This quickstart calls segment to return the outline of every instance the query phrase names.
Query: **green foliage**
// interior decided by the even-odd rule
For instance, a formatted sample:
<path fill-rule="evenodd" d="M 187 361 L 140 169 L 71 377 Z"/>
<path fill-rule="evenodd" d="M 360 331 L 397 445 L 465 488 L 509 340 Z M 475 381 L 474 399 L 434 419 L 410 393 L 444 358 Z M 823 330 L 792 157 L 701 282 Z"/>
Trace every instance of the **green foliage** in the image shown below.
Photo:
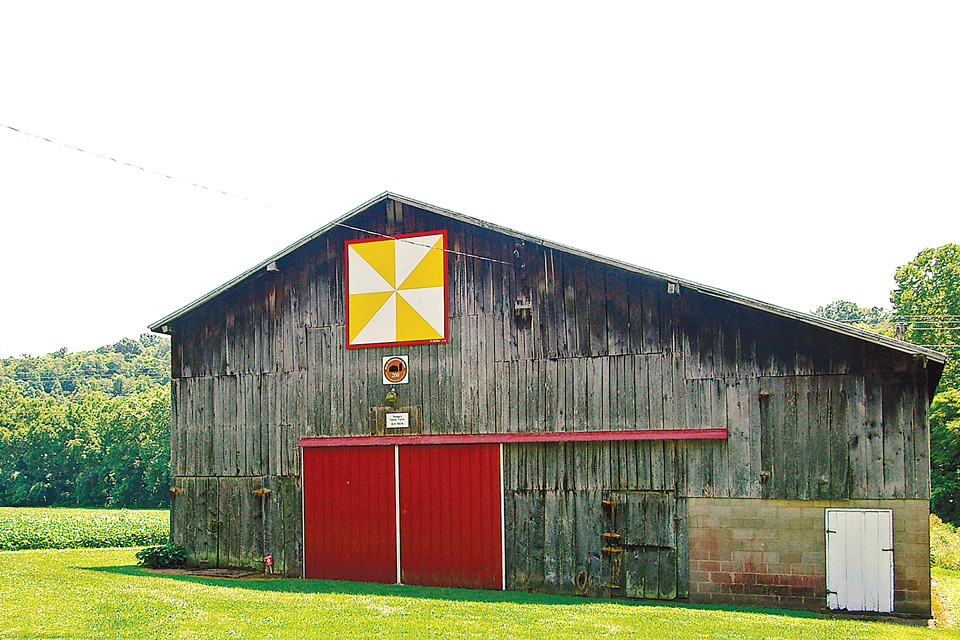
<path fill-rule="evenodd" d="M 14 506 L 119 506 L 133 508 L 163 508 L 169 503 L 169 468 L 170 398 L 169 385 L 127 395 L 112 397 L 95 390 L 86 390 L 65 398 L 48 395 L 26 395 L 13 385 L 0 386 L 0 504 Z"/>
<path fill-rule="evenodd" d="M 184 547 L 174 544 L 169 543 L 162 545 L 148 547 L 136 553 L 136 557 L 139 563 L 150 568 L 177 568 L 186 566 L 189 557 L 187 551 Z"/>
<path fill-rule="evenodd" d="M 89 549 L 57 551 L 24 551 L 5 554 L 0 565 L 0 637 L 33 638 L 317 638 L 510 638 L 537 639 L 640 638 L 793 639 L 816 640 L 884 638 L 910 639 L 956 637 L 955 632 L 910 625 L 753 607 L 713 606 L 607 600 L 511 592 L 432 588 L 295 579 L 256 579 L 232 580 L 150 573 L 134 565 L 134 550 Z"/>
<path fill-rule="evenodd" d="M 930 413 L 931 487 L 931 510 L 945 521 L 960 526 L 960 389 L 949 389 L 937 394 L 933 400 Z"/>
<path fill-rule="evenodd" d="M 932 611 L 938 628 L 952 628 L 956 634 L 957 618 L 960 613 L 960 571 L 956 571 L 933 566 L 931 570 Z"/>
<path fill-rule="evenodd" d="M 960 570 L 960 533 L 955 526 L 944 522 L 935 514 L 930 514 L 930 558 L 932 566 L 956 571 Z"/>
<path fill-rule="evenodd" d="M 930 421 L 931 465 L 931 509 L 945 521 L 960 526 L 960 361 L 960 249 L 960 245 L 948 244 L 943 246 L 922 250 L 913 261 L 897 269 L 895 276 L 897 286 L 891 294 L 895 314 L 903 324 L 904 337 L 911 342 L 929 345 L 950 355 L 931 407 Z"/>
<path fill-rule="evenodd" d="M 73 354 L 64 348 L 44 356 L 0 359 L 0 504 L 16 506 L 118 506 L 134 508 L 161 508 L 168 504 L 170 393 L 170 341 L 165 337 L 146 333 L 137 340 L 125 338 L 112 345 Z"/>
<path fill-rule="evenodd" d="M 946 351 L 949 355 L 960 356 L 960 261 L 960 245 L 948 244 L 943 246 L 922 250 L 913 261 L 897 269 L 895 276 L 897 287 L 891 292 L 891 301 L 894 306 L 894 314 L 905 323 L 904 338 L 917 344 L 933 345 L 936 350 Z M 948 361 L 938 391 L 960 388 L 960 365 L 955 357 Z"/>
<path fill-rule="evenodd" d="M 819 316 L 854 326 L 863 329 L 891 337 L 895 336 L 896 324 L 890 319 L 890 312 L 880 307 L 861 307 L 855 303 L 843 300 L 837 300 L 826 305 L 818 307 L 812 313 Z"/>
<path fill-rule="evenodd" d="M 19 358 L 0 359 L 0 386 L 12 385 L 26 396 L 39 397 L 48 394 L 59 396 L 70 396 L 87 391 L 98 391 L 108 396 L 130 395 L 168 384 L 170 380 L 170 341 L 164 336 L 143 333 L 137 341 L 125 337 L 113 345 L 104 346 L 92 351 L 70 353 L 64 348 L 41 357 L 34 357 L 26 354 Z"/>
<path fill-rule="evenodd" d="M 60 549 L 90 547 L 124 547 L 164 542 L 169 536 L 169 516 L 167 511 L 90 510 L 80 509 L 10 508 L 0 508 L 0 551 L 7 551 L 27 549 Z"/>
<path fill-rule="evenodd" d="M 880 307 L 874 307 L 870 308 L 862 307 L 853 302 L 842 300 L 837 300 L 814 310 L 813 314 L 840 322 L 853 323 L 876 324 L 887 321 L 888 312 Z"/>

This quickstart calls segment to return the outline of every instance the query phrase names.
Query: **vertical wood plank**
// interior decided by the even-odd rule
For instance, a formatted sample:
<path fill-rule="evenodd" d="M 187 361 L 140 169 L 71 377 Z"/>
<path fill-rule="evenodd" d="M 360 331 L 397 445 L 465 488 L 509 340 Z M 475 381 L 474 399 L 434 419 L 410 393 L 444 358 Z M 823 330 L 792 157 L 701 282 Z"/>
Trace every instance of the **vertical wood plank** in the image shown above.
<path fill-rule="evenodd" d="M 537 297 L 541 302 L 543 309 L 541 316 L 542 320 L 541 337 L 543 345 L 540 351 L 545 358 L 558 358 L 562 347 L 560 343 L 565 340 L 566 330 L 562 306 L 563 302 L 562 291 L 562 268 L 556 263 L 554 250 L 544 249 L 542 253 L 543 267 L 543 279 L 541 280 Z"/>
<path fill-rule="evenodd" d="M 815 381 L 815 387 L 811 385 L 811 393 L 809 397 L 808 410 L 811 443 L 809 451 L 813 486 L 811 486 L 811 497 L 815 499 L 827 499 L 830 495 L 830 452 L 831 448 L 830 429 L 830 387 L 826 376 L 816 376 Z"/>
<path fill-rule="evenodd" d="M 922 377 L 919 383 L 915 382 L 912 389 L 914 413 L 913 417 L 914 443 L 914 457 L 909 463 L 913 464 L 916 471 L 914 490 L 907 496 L 918 499 L 929 499 L 931 494 L 929 422 L 928 409 L 930 400 L 928 397 L 926 388 Z"/>
<path fill-rule="evenodd" d="M 578 305 L 576 284 L 574 269 L 575 258 L 567 254 L 562 254 L 563 304 L 565 339 L 561 353 L 562 357 L 571 357 L 583 354 L 579 343 Z"/>
<path fill-rule="evenodd" d="M 756 497 L 752 494 L 752 483 L 753 467 L 750 448 L 750 425 L 748 415 L 748 406 L 750 399 L 747 393 L 748 387 L 738 379 L 725 381 L 726 425 L 728 431 L 727 446 L 731 463 L 729 467 L 730 481 L 729 497 L 740 498 Z"/>
<path fill-rule="evenodd" d="M 886 497 L 885 493 L 882 424 L 883 420 L 882 389 L 882 380 L 879 375 L 868 373 L 865 378 L 864 407 L 864 426 L 863 437 L 865 438 L 864 449 L 865 481 L 863 498 L 875 498 Z"/>
<path fill-rule="evenodd" d="M 772 479 L 779 471 L 775 464 L 776 440 L 779 436 L 777 432 L 777 403 L 775 394 L 778 390 L 774 378 L 762 377 L 759 382 L 760 456 L 761 468 L 760 472 L 761 484 L 761 497 L 766 498 L 772 498 L 776 496 Z"/>
<path fill-rule="evenodd" d="M 848 497 L 846 492 L 847 484 L 847 479 L 850 473 L 848 450 L 846 418 L 848 414 L 847 406 L 848 402 L 846 383 L 846 376 L 835 376 L 832 381 L 830 392 L 830 472 L 831 484 L 830 495 L 831 499 L 843 499 Z"/>
<path fill-rule="evenodd" d="M 848 399 L 846 407 L 847 411 L 844 421 L 847 429 L 847 437 L 849 466 L 845 494 L 850 497 L 861 495 L 867 484 L 869 455 L 868 444 L 865 431 L 865 399 L 864 380 L 862 375 L 850 375 L 846 384 Z"/>
<path fill-rule="evenodd" d="M 775 442 L 776 458 L 776 465 L 779 469 L 774 478 L 774 486 L 777 497 L 789 499 L 797 499 L 798 459 L 802 456 L 799 430 L 798 432 L 797 398 L 798 390 L 796 377 L 788 377 L 783 380 L 781 387 L 782 396 L 778 399 L 777 405 L 781 414 L 779 419 L 781 435 Z"/>
<path fill-rule="evenodd" d="M 661 303 L 664 287 L 663 282 L 653 281 L 644 281 L 640 289 L 642 297 L 643 329 L 643 343 L 641 352 L 647 354 L 662 353 L 661 312 L 662 307 Z"/>
<path fill-rule="evenodd" d="M 905 373 L 902 377 L 903 383 L 901 387 L 903 398 L 902 410 L 903 420 L 903 447 L 904 485 L 903 494 L 906 499 L 919 495 L 918 481 L 921 475 L 918 471 L 918 460 L 923 460 L 922 450 L 929 440 L 929 436 L 917 436 L 917 431 L 915 423 L 916 415 L 915 403 L 917 395 L 914 391 L 913 382 Z M 923 434 L 929 434 L 929 428 L 923 430 Z M 921 455 L 917 455 L 917 449 L 921 450 Z"/>
<path fill-rule="evenodd" d="M 602 494 L 598 491 L 582 490 L 574 493 L 576 521 L 576 567 L 578 583 L 584 586 L 577 589 L 579 594 L 595 596 L 600 594 L 600 585 L 603 581 L 601 555 L 601 538 L 599 534 L 603 531 L 601 505 Z"/>
<path fill-rule="evenodd" d="M 626 271 L 612 267 L 605 267 L 603 271 L 605 276 L 605 313 L 607 345 L 607 354 L 614 356 L 630 353 L 630 341 L 631 335 L 630 318 L 630 298 Z"/>
<path fill-rule="evenodd" d="M 796 451 L 794 467 L 795 471 L 795 477 L 791 484 L 793 493 L 798 499 L 805 500 L 811 499 L 811 479 L 815 474 L 812 468 L 809 450 L 811 444 L 810 417 L 809 413 L 811 386 L 816 384 L 815 379 L 810 376 L 797 376 L 796 381 L 795 408 L 796 422 Z"/>
<path fill-rule="evenodd" d="M 680 598 L 687 598 L 690 594 L 689 552 L 688 531 L 689 524 L 687 500 L 679 497 L 676 501 L 676 525 L 677 547 L 677 572 L 676 595 Z"/>
<path fill-rule="evenodd" d="M 588 299 L 588 315 L 590 347 L 589 356 L 604 356 L 608 354 L 607 333 L 607 320 L 605 274 L 602 264 L 591 261 L 586 265 L 586 280 Z"/>

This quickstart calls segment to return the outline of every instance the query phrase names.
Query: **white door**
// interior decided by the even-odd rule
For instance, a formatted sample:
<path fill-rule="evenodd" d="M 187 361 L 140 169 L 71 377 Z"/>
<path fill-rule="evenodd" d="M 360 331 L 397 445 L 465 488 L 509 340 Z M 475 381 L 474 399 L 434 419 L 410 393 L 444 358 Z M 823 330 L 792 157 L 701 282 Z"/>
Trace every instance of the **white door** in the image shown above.
<path fill-rule="evenodd" d="M 855 509 L 826 509 L 826 579 L 828 608 L 855 611 L 893 612 L 893 543 L 892 510 Z"/>

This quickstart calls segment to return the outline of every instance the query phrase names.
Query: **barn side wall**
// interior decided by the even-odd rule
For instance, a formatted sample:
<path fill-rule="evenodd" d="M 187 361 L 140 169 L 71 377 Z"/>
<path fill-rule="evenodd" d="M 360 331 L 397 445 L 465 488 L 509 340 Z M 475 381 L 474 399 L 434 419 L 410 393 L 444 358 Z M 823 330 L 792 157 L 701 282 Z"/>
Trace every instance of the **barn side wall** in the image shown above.
<path fill-rule="evenodd" d="M 387 234 L 447 229 L 449 285 L 449 343 L 346 350 L 344 319 L 344 241 L 364 236 L 345 227 L 331 231 L 277 262 L 278 271 L 264 272 L 173 323 L 172 536 L 205 564 L 257 566 L 264 555 L 274 555 L 278 572 L 301 572 L 301 438 L 376 433 L 386 389 L 380 382 L 381 357 L 398 353 L 409 355 L 410 383 L 397 390 L 426 434 L 727 428 L 728 440 L 509 446 L 506 451 L 508 582 L 513 588 L 604 595 L 603 503 L 613 491 L 672 495 L 679 536 L 686 530 L 685 501 L 703 498 L 789 500 L 923 500 L 929 498 L 929 470 L 927 377 L 921 361 L 868 343 L 686 289 L 670 294 L 666 282 L 388 201 L 354 217 L 351 225 Z M 681 539 L 633 546 L 678 548 L 678 595 L 689 572 Z M 624 504 L 646 504 L 647 496 L 624 495 Z M 529 315 L 514 313 L 517 305 L 530 307 Z"/>
<path fill-rule="evenodd" d="M 746 604 L 819 610 L 826 609 L 824 509 L 829 508 L 880 508 L 893 510 L 895 578 L 894 607 L 898 614 L 930 614 L 929 531 L 928 500 L 839 500 L 731 497 L 729 492 L 712 497 L 685 497 L 693 460 L 701 479 L 714 473 L 713 461 L 731 460 L 729 441 L 562 443 L 511 444 L 505 446 L 507 588 L 567 594 L 661 598 L 688 598 L 695 602 Z M 631 496 L 666 497 L 676 502 L 671 521 L 662 513 L 648 514 L 642 523 L 628 518 L 612 529 L 606 500 L 628 502 Z M 632 555 L 635 562 L 614 570 L 608 542 L 601 535 L 605 530 L 646 539 L 651 544 L 629 544 L 616 553 Z M 675 530 L 670 545 L 647 538 L 649 526 Z M 649 556 L 652 548 L 677 550 L 677 566 L 670 557 Z M 636 574 L 642 577 L 640 589 L 628 589 Z"/>
<path fill-rule="evenodd" d="M 825 512 L 826 508 L 889 509 L 893 512 L 894 567 L 894 613 L 930 616 L 929 503 L 925 500 L 855 500 L 849 501 L 799 500 L 689 499 L 688 504 L 689 523 L 690 599 L 694 602 L 745 604 L 814 610 L 826 610 L 826 569 Z"/>

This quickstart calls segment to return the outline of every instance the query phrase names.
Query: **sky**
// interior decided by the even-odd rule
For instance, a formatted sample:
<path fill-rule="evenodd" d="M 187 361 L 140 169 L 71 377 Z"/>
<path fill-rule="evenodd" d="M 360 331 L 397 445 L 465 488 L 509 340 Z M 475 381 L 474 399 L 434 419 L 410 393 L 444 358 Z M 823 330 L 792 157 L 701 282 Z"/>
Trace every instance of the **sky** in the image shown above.
<path fill-rule="evenodd" d="M 803 312 L 841 298 L 867 306 L 888 306 L 894 271 L 925 248 L 960 241 L 960 2 L 654 2 L 314 3 L 82 3 L 18 3 L 5 7 L 0 32 L 0 239 L 0 357 L 88 349 L 145 333 L 148 324 L 185 305 L 354 207 L 386 190 L 551 240 Z M 174 180 L 60 145 L 80 148 L 172 176 Z M 56 145 L 5 127 L 49 138 Z"/>

